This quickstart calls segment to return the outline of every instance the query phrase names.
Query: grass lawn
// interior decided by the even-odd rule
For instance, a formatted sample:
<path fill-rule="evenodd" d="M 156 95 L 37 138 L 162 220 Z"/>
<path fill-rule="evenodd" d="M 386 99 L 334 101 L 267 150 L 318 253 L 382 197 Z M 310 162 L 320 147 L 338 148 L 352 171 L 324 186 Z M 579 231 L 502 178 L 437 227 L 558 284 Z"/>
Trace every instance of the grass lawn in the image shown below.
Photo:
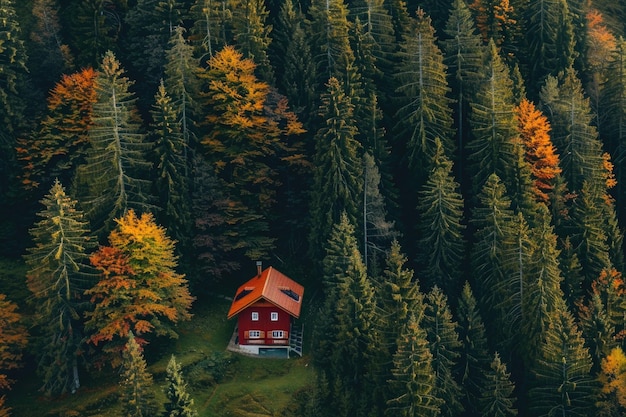
<path fill-rule="evenodd" d="M 293 406 L 294 401 L 293 394 L 305 388 L 313 381 L 314 375 L 312 367 L 308 366 L 309 357 L 285 359 L 251 358 L 228 352 L 226 348 L 235 324 L 234 320 L 225 320 L 230 302 L 222 298 L 215 297 L 194 306 L 194 319 L 179 326 L 179 339 L 153 343 L 146 348 L 145 356 L 155 380 L 154 391 L 160 404 L 164 403 L 165 370 L 172 353 L 182 366 L 185 380 L 200 417 L 239 417 L 282 416 L 286 408 Z M 7 395 L 8 405 L 13 408 L 12 415 L 16 417 L 61 417 L 82 416 L 117 417 L 121 415 L 117 389 L 119 378 L 116 372 L 108 371 L 82 376 L 82 386 L 76 394 L 69 394 L 57 399 L 48 399 L 37 393 L 38 381 L 31 369 L 17 375 L 18 381 Z"/>

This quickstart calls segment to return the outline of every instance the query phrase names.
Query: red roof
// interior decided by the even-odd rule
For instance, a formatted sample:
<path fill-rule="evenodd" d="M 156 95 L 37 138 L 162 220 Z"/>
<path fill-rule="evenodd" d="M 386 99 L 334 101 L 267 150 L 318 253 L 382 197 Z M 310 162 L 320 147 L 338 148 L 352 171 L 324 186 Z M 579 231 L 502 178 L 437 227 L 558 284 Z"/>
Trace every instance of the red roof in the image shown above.
<path fill-rule="evenodd" d="M 229 319 L 258 301 L 263 299 L 277 306 L 296 318 L 300 315 L 304 287 L 272 267 L 269 267 L 256 276 L 240 286 L 237 291 L 230 308 L 228 314 Z"/>

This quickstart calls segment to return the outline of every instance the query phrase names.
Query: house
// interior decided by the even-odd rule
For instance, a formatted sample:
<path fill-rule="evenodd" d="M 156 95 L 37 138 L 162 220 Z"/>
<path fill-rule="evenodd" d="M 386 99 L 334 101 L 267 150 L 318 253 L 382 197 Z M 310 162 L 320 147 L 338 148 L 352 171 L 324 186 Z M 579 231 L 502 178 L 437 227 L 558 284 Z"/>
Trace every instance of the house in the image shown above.
<path fill-rule="evenodd" d="M 302 356 L 302 328 L 296 327 L 294 321 L 300 316 L 304 287 L 271 266 L 263 270 L 261 264 L 257 261 L 257 275 L 240 286 L 236 292 L 228 313 L 228 319 L 237 316 L 237 325 L 229 346 L 230 350 L 252 355 L 289 357 L 292 351 Z"/>

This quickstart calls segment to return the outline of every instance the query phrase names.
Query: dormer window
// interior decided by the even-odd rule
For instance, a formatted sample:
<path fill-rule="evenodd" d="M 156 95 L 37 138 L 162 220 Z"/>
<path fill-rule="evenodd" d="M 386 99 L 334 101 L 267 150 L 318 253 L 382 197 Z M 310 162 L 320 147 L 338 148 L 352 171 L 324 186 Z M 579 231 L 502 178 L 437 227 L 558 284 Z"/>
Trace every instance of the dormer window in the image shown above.
<path fill-rule="evenodd" d="M 288 287 L 282 287 L 281 289 L 280 287 L 280 291 L 295 301 L 298 302 L 300 301 L 300 296 L 290 288 Z"/>
<path fill-rule="evenodd" d="M 238 301 L 247 295 L 251 293 L 254 289 L 254 287 L 246 287 L 238 293 L 235 297 L 235 301 Z"/>

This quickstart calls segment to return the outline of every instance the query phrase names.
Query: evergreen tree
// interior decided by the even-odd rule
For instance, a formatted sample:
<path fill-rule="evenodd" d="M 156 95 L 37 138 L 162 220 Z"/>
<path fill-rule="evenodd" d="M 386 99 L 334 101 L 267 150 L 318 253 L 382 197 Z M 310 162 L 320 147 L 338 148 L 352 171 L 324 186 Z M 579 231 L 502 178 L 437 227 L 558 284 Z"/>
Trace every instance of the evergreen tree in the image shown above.
<path fill-rule="evenodd" d="M 362 148 L 355 138 L 357 130 L 353 116 L 353 106 L 342 85 L 337 79 L 331 78 L 328 84 L 320 114 L 325 123 L 316 134 L 314 139 L 316 148 L 313 160 L 314 168 L 311 201 L 311 226 L 309 240 L 310 244 L 309 248 L 312 255 L 319 254 L 324 242 L 328 239 L 333 224 L 337 222 L 341 214 L 345 212 L 351 224 L 358 224 L 359 203 L 362 189 L 362 172 L 359 154 Z M 313 260 L 320 256 L 312 256 Z"/>
<path fill-rule="evenodd" d="M 463 234 L 465 228 L 462 222 L 464 203 L 458 183 L 454 180 L 452 163 L 445 154 L 443 144 L 436 137 L 435 141 L 436 149 L 432 164 L 434 166 L 427 181 L 419 192 L 418 207 L 418 225 L 419 235 L 417 259 L 420 265 L 421 277 L 429 288 L 437 284 L 448 295 L 457 294 L 460 288 L 461 266 L 463 264 L 465 247 Z"/>
<path fill-rule="evenodd" d="M 395 139 L 413 178 L 422 184 L 432 165 L 432 159 L 437 151 L 436 138 L 442 142 L 443 148 L 450 152 L 454 147 L 452 136 L 452 114 L 448 97 L 449 89 L 446 78 L 446 68 L 443 62 L 443 56 L 435 41 L 434 31 L 430 18 L 419 8 L 415 26 L 402 45 L 402 63 L 397 74 L 398 84 L 397 92 L 401 94 L 402 104 L 395 117 L 397 121 Z"/>
<path fill-rule="evenodd" d="M 410 313 L 408 320 L 401 327 L 402 331 L 398 340 L 398 347 L 393 356 L 393 364 L 392 377 L 389 382 L 390 386 L 390 397 L 385 415 L 392 416 L 439 416 L 442 400 L 436 396 L 436 378 L 431 364 L 432 358 L 425 330 L 419 325 L 424 310 Z"/>
<path fill-rule="evenodd" d="M 14 381 L 10 377 L 9 372 L 21 366 L 22 354 L 28 342 L 28 333 L 26 328 L 23 323 L 22 315 L 18 311 L 18 305 L 7 298 L 5 294 L 0 293 L 0 390 L 5 390 L 10 389 Z M 0 415 L 8 416 L 9 409 L 3 406 L 4 396 L 0 394 Z"/>
<path fill-rule="evenodd" d="M 231 10 L 227 5 L 227 0 L 196 0 L 190 10 L 194 24 L 191 37 L 196 41 L 197 56 L 199 56 L 200 64 L 204 65 L 218 51 L 222 49 L 232 41 L 231 36 L 231 23 L 232 15 Z"/>
<path fill-rule="evenodd" d="M 191 222 L 192 218 L 189 203 L 189 178 L 186 170 L 187 166 L 184 153 L 185 145 L 182 133 L 174 105 L 162 82 L 155 97 L 155 103 L 151 112 L 153 123 L 152 129 L 155 146 L 156 172 L 155 188 L 163 214 L 158 216 L 159 223 L 166 227 L 171 235 L 179 244 L 178 248 L 181 253 L 187 253 L 192 226 Z"/>
<path fill-rule="evenodd" d="M 488 350 L 485 327 L 469 282 L 465 281 L 458 303 L 457 311 L 459 335 L 459 339 L 462 343 L 458 365 L 458 373 L 465 397 L 464 408 L 471 415 L 479 415 L 481 394 L 486 384 L 485 374 L 488 368 L 490 359 Z"/>
<path fill-rule="evenodd" d="M 106 234 L 113 226 L 113 220 L 126 212 L 129 208 L 142 209 L 148 207 L 149 193 L 147 175 L 150 165 L 146 158 L 149 145 L 144 140 L 134 109 L 134 96 L 129 90 L 131 83 L 124 75 L 123 69 L 113 53 L 109 51 L 105 56 L 95 81 L 97 100 L 93 107 L 93 125 L 89 131 L 90 146 L 85 164 L 79 168 L 76 184 L 76 195 L 91 223 L 92 230 L 100 235 Z"/>
<path fill-rule="evenodd" d="M 422 325 L 426 331 L 430 350 L 432 357 L 432 367 L 435 377 L 433 395 L 442 401 L 441 406 L 441 415 L 450 417 L 459 415 L 464 409 L 461 402 L 463 393 L 454 376 L 453 370 L 457 367 L 461 343 L 458 338 L 457 325 L 453 320 L 446 296 L 436 285 L 426 296 L 426 305 Z"/>
<path fill-rule="evenodd" d="M 513 394 L 515 387 L 510 378 L 510 373 L 507 372 L 506 365 L 502 363 L 499 355 L 497 351 L 491 364 L 490 371 L 485 376 L 487 381 L 482 390 L 482 395 L 480 403 L 480 415 L 484 417 L 497 417 L 516 416 L 518 413 L 514 406 L 515 398 Z"/>
<path fill-rule="evenodd" d="M 524 18 L 526 25 L 524 29 L 528 51 L 527 65 L 529 70 L 528 81 L 527 85 L 535 89 L 542 85 L 548 76 L 554 76 L 573 65 L 575 54 L 575 35 L 567 0 L 546 0 L 540 1 L 528 2 Z"/>
<path fill-rule="evenodd" d="M 165 391 L 167 401 L 164 405 L 165 411 L 162 415 L 164 417 L 197 417 L 198 414 L 194 407 L 194 401 L 187 391 L 187 385 L 184 381 L 180 364 L 176 362 L 176 358 L 173 354 L 168 363 L 166 370 L 166 375 L 167 387 Z"/>
<path fill-rule="evenodd" d="M 476 31 L 475 23 L 465 0 L 454 0 L 445 26 L 442 47 L 444 54 L 444 63 L 447 67 L 448 80 L 452 91 L 451 97 L 456 101 L 455 111 L 457 143 L 457 172 L 463 174 L 463 164 L 465 159 L 464 152 L 465 145 L 469 138 L 469 130 L 465 127 L 468 123 L 468 115 L 469 105 L 482 77 L 481 71 L 483 67 L 483 49 L 480 38 Z"/>
<path fill-rule="evenodd" d="M 256 65 L 256 73 L 260 79 L 272 85 L 274 77 L 273 70 L 268 57 L 268 49 L 272 40 L 270 34 L 272 27 L 266 23 L 269 13 L 265 6 L 265 2 L 261 0 L 229 0 L 229 9 L 232 14 L 233 37 L 236 46 L 246 59 L 251 59 Z"/>
<path fill-rule="evenodd" d="M 41 219 L 30 231 L 35 245 L 26 256 L 26 263 L 29 268 L 27 275 L 27 284 L 34 297 L 35 323 L 37 330 L 34 343 L 37 360 L 37 372 L 42 380 L 42 390 L 48 395 L 59 395 L 69 391 L 75 392 L 80 386 L 78 370 L 78 361 L 85 349 L 84 345 L 85 339 L 82 330 L 81 315 L 86 309 L 86 301 L 81 294 L 89 287 L 88 270 L 88 250 L 96 244 L 89 236 L 89 229 L 82 213 L 76 209 L 77 202 L 69 197 L 60 183 L 56 181 L 42 201 L 45 208 L 38 214 Z"/>
<path fill-rule="evenodd" d="M 554 312 L 547 330 L 544 336 L 545 341 L 541 346 L 540 356 L 533 368 L 533 377 L 532 386 L 528 392 L 528 399 L 531 412 L 539 416 L 546 416 L 556 414 L 570 416 L 588 416 L 592 409 L 597 389 L 595 381 L 590 372 L 592 363 L 588 350 L 584 345 L 584 340 L 571 314 L 566 308 L 563 302 Z"/>
<path fill-rule="evenodd" d="M 469 172 L 472 177 L 473 192 L 478 193 L 493 172 L 509 187 L 511 174 L 508 168 L 514 165 L 514 152 L 513 142 L 517 137 L 517 123 L 514 112 L 514 102 L 512 92 L 512 84 L 507 66 L 503 62 L 499 55 L 495 44 L 491 41 L 488 48 L 485 70 L 485 79 L 481 84 L 471 105 L 470 123 L 473 139 L 467 144 L 468 158 L 471 164 Z"/>
<path fill-rule="evenodd" d="M 145 417 L 155 415 L 157 408 L 156 402 L 152 390 L 153 382 L 153 378 L 147 369 L 147 365 L 142 353 L 140 346 L 137 342 L 132 332 L 128 332 L 128 338 L 123 353 L 123 358 L 120 376 L 121 399 L 122 407 L 125 416 L 132 417 Z"/>
<path fill-rule="evenodd" d="M 595 372 L 599 371 L 603 359 L 607 357 L 611 350 L 617 346 L 619 342 L 614 337 L 616 333 L 614 324 L 610 318 L 601 295 L 599 292 L 594 292 L 589 298 L 586 304 L 581 301 L 578 306 L 578 318 L 580 322 L 580 327 L 591 357 L 593 364 L 592 371 Z"/>

